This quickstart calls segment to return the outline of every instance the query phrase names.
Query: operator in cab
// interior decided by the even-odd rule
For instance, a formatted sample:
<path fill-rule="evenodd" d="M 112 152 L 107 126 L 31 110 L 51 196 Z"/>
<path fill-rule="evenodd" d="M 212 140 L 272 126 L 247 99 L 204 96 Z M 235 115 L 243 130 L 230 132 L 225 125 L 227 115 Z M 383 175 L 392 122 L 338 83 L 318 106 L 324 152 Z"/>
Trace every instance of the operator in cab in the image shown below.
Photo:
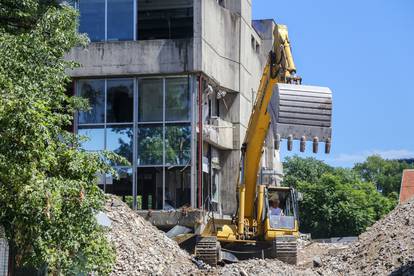
<path fill-rule="evenodd" d="M 279 216 L 283 215 L 283 210 L 279 207 L 280 203 L 278 198 L 274 198 L 272 197 L 269 201 L 269 207 L 270 205 L 269 211 L 272 216 L 274 215 Z"/>

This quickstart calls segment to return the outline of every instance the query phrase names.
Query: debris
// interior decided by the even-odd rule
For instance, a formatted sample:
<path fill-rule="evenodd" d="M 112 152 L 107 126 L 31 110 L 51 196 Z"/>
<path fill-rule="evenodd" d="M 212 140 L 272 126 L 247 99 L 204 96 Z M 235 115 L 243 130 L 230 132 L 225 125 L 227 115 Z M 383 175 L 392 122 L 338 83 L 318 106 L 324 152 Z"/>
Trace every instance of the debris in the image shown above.
<path fill-rule="evenodd" d="M 106 227 L 111 227 L 111 223 L 112 223 L 111 221 L 106 214 L 100 211 L 96 216 L 96 218 L 98 222 L 99 225 Z"/>
<path fill-rule="evenodd" d="M 365 232 L 359 236 L 359 240 L 350 244 L 348 248 L 340 252 L 332 252 L 323 257 L 323 269 L 329 269 L 325 275 L 327 275 L 331 272 L 341 275 L 414 275 L 414 228 L 407 221 L 414 220 L 414 199 L 405 204 L 398 206 L 384 218 L 378 221 Z"/>
<path fill-rule="evenodd" d="M 320 257 L 319 256 L 315 256 L 313 259 L 313 267 L 321 267 L 322 265 L 322 261 Z"/>
<path fill-rule="evenodd" d="M 188 275 L 197 270 L 190 257 L 185 251 L 180 248 L 176 242 L 170 239 L 162 232 L 137 214 L 115 196 L 110 196 L 105 207 L 105 211 L 107 215 L 112 222 L 109 234 L 109 240 L 115 246 L 117 258 L 112 274 L 113 276 L 118 275 L 126 276 L 133 275 Z"/>
<path fill-rule="evenodd" d="M 117 254 L 117 260 L 112 275 L 232 275 L 354 275 L 414 275 L 414 229 L 411 224 L 414 219 L 414 200 L 399 206 L 387 216 L 370 227 L 367 232 L 360 235 L 358 240 L 351 243 L 319 243 L 299 239 L 299 266 L 293 266 L 282 262 L 276 259 L 252 259 L 213 268 L 192 257 L 186 252 L 179 248 L 178 244 L 133 211 L 125 204 L 112 195 L 106 205 L 106 213 L 111 222 L 109 238 L 116 248 Z"/>
<path fill-rule="evenodd" d="M 199 269 L 206 270 L 211 268 L 210 265 L 209 265 L 205 263 L 201 260 L 198 259 L 194 257 L 191 258 L 191 259 L 194 264 L 196 264 L 196 265 Z"/>
<path fill-rule="evenodd" d="M 276 259 L 252 259 L 250 260 L 241 261 L 238 263 L 229 264 L 217 269 L 218 270 L 216 275 L 224 275 L 228 276 L 235 275 L 276 275 L 285 276 L 289 275 L 306 276 L 319 275 L 310 269 L 302 269 L 298 267 L 291 265 L 287 264 Z"/>
<path fill-rule="evenodd" d="M 166 233 L 166 236 L 170 238 L 173 238 L 179 235 L 190 233 L 192 230 L 189 228 L 184 226 L 176 225 L 170 230 Z"/>

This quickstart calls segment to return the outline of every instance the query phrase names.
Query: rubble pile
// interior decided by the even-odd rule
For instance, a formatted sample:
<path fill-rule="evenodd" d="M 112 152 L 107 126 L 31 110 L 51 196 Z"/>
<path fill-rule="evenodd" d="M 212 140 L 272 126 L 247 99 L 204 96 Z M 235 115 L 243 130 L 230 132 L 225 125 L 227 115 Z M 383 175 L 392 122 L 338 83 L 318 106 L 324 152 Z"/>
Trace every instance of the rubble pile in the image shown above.
<path fill-rule="evenodd" d="M 348 248 L 348 244 L 340 243 L 331 243 L 309 242 L 304 245 L 300 243 L 299 239 L 298 250 L 298 266 L 311 268 L 311 267 L 315 266 L 315 258 L 318 257 L 329 254 L 334 254 L 338 252 L 342 251 Z"/>
<path fill-rule="evenodd" d="M 105 208 L 105 212 L 111 221 L 109 236 L 109 240 L 116 247 L 116 264 L 111 275 L 167 275 L 189 275 L 192 271 L 196 270 L 196 266 L 192 263 L 191 258 L 184 250 L 180 249 L 177 243 L 169 238 L 162 232 L 134 212 L 124 203 L 112 195 L 107 202 Z"/>
<path fill-rule="evenodd" d="M 414 200 L 402 205 L 398 206 L 388 215 L 377 222 L 364 233 L 360 235 L 359 240 L 351 244 L 348 248 L 343 251 L 326 255 L 322 258 L 322 273 L 326 275 L 327 271 L 342 275 L 414 275 Z M 323 269 L 326 269 L 324 273 Z"/>
<path fill-rule="evenodd" d="M 112 275 L 414 275 L 414 200 L 399 206 L 384 218 L 376 223 L 364 233 L 360 235 L 359 240 L 349 244 L 323 244 L 304 241 L 299 244 L 299 266 L 289 265 L 275 259 L 268 260 L 254 259 L 248 260 L 215 268 L 199 269 L 192 260 L 190 255 L 179 247 L 177 243 L 169 238 L 162 232 L 134 212 L 124 203 L 112 195 L 106 203 L 105 211 L 111 222 L 109 239 L 116 249 L 117 256 L 116 263 Z"/>
<path fill-rule="evenodd" d="M 292 265 L 287 264 L 280 261 L 276 259 L 251 259 L 232 264 L 226 265 L 219 269 L 219 275 L 233 276 L 263 275 L 298 276 L 309 276 L 318 275 L 317 273 L 309 269 L 301 269 Z"/>

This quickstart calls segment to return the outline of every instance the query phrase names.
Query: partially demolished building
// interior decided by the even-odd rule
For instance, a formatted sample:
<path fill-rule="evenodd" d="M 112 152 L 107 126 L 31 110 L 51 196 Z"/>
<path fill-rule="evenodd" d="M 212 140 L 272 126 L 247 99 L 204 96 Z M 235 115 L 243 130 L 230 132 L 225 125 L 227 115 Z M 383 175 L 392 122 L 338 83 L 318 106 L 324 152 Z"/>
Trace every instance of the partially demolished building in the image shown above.
<path fill-rule="evenodd" d="M 74 93 L 90 100 L 91 111 L 77 114 L 75 122 L 75 131 L 91 139 L 82 146 L 87 150 L 112 150 L 128 159 L 132 166 L 115 166 L 121 179 L 113 179 L 109 176 L 102 177 L 98 184 L 107 192 L 121 196 L 136 209 L 170 210 L 184 206 L 209 209 L 222 214 L 231 214 L 235 209 L 236 184 L 239 173 L 240 149 L 243 141 L 264 65 L 272 44 L 275 25 L 273 20 L 252 20 L 252 0 L 87 0 L 74 3 L 80 14 L 79 32 L 88 34 L 91 42 L 86 48 L 74 48 L 66 57 L 79 62 L 82 66 L 68 72 L 74 81 Z M 271 132 L 265 144 L 261 170 L 272 175 L 266 181 L 278 182 L 281 169 L 278 152 L 274 150 Z"/>

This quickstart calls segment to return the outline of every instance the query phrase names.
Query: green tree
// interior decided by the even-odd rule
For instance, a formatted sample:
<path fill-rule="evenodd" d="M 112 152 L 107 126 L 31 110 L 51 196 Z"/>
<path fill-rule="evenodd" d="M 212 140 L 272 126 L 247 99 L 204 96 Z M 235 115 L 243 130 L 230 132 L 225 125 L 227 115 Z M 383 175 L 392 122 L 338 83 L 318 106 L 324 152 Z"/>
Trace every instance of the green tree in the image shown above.
<path fill-rule="evenodd" d="M 51 275 L 75 275 L 80 272 L 87 273 L 94 271 L 100 275 L 108 274 L 114 261 L 114 252 L 106 238 L 106 230 L 99 226 L 94 215 L 103 208 L 105 194 L 96 186 L 96 174 L 111 172 L 107 159 L 118 159 L 111 153 L 99 153 L 91 154 L 79 149 L 79 142 L 77 137 L 65 131 L 72 122 L 72 116 L 77 108 L 86 108 L 86 102 L 66 95 L 66 87 L 69 80 L 64 71 L 72 65 L 63 60 L 64 53 L 85 40 L 77 34 L 76 12 L 70 7 L 57 5 L 56 1 L 30 0 L 15 1 L 5 0 L 0 3 L 0 224 L 4 227 L 11 246 L 15 254 L 16 265 L 28 265 L 38 268 L 46 265 Z"/>
<path fill-rule="evenodd" d="M 358 163 L 354 166 L 354 170 L 366 181 L 371 182 L 375 184 L 378 190 L 382 191 L 383 194 L 395 200 L 397 200 L 400 189 L 402 175 L 403 169 L 410 169 L 414 168 L 414 164 L 409 164 L 405 162 L 401 162 L 397 160 L 384 160 L 381 156 L 377 155 L 373 155 L 369 157 L 364 162 Z"/>
<path fill-rule="evenodd" d="M 316 182 L 325 173 L 329 172 L 333 172 L 333 168 L 321 161 L 314 158 L 301 158 L 296 155 L 292 157 L 286 157 L 285 162 L 283 162 L 283 169 L 285 174 L 283 183 L 286 186 L 296 187 L 297 183 L 300 181 Z"/>
<path fill-rule="evenodd" d="M 376 188 L 372 183 L 361 178 L 359 174 L 354 170 L 341 168 L 334 168 L 321 161 L 311 158 L 302 158 L 295 156 L 286 159 L 284 163 L 285 175 L 284 184 L 296 187 L 298 191 L 303 194 L 303 200 L 299 202 L 300 224 L 301 231 L 311 233 L 314 238 L 341 236 L 357 235 L 362 232 L 369 226 L 389 212 L 394 206 L 394 201 L 388 197 L 384 197 Z"/>
<path fill-rule="evenodd" d="M 316 182 L 299 181 L 297 189 L 303 193 L 303 201 L 300 202 L 301 231 L 312 233 L 312 236 L 316 238 L 339 236 L 349 236 L 361 234 L 365 229 L 391 210 L 393 206 L 390 200 L 380 194 L 371 183 L 361 181 L 352 171 L 341 169 L 332 173 L 323 174 Z"/>

